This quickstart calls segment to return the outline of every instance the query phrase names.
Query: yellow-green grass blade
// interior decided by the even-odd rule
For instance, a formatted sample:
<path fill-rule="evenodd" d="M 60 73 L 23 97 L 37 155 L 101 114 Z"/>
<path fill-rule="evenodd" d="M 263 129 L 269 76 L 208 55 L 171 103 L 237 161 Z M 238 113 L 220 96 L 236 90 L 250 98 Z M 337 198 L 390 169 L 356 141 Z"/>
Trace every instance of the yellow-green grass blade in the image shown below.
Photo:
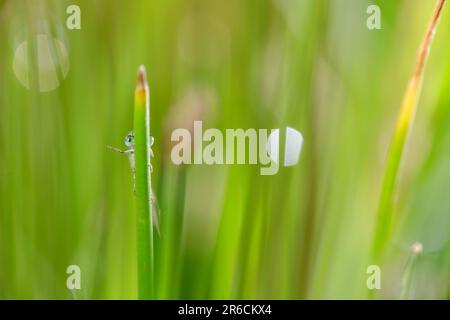
<path fill-rule="evenodd" d="M 388 153 L 378 210 L 377 219 L 372 255 L 372 263 L 379 263 L 380 256 L 385 248 L 390 236 L 392 230 L 393 210 L 393 200 L 395 192 L 399 169 L 407 140 L 408 135 L 411 130 L 416 112 L 424 75 L 424 70 L 437 25 L 441 15 L 442 10 L 446 0 L 438 0 L 424 39 L 420 47 L 418 57 L 413 76 L 410 80 L 404 96 L 399 115 L 397 119 L 395 130 L 391 142 L 390 148 Z"/>
<path fill-rule="evenodd" d="M 151 146 L 150 139 L 150 114 L 149 91 L 145 72 L 145 68 L 141 66 L 138 72 L 138 78 L 135 93 L 134 118 L 135 152 L 136 188 L 136 211 L 137 233 L 138 284 L 138 295 L 139 299 L 149 299 L 153 298 L 154 253 L 153 249 L 152 207 L 150 202 L 151 186 L 150 155 L 149 151 Z"/>

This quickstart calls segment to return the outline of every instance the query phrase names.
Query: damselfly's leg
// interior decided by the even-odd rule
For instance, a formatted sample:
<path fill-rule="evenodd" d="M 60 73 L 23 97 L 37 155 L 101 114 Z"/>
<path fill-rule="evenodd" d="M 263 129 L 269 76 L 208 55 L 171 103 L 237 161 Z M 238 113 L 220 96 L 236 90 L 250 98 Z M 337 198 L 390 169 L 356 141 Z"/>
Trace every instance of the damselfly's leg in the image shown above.
<path fill-rule="evenodd" d="M 154 155 L 153 151 L 151 147 L 153 146 L 154 142 L 154 137 L 152 136 L 150 136 L 150 143 L 149 154 L 150 158 L 154 157 Z M 153 168 L 151 164 L 152 163 L 149 163 L 149 167 L 151 172 L 153 172 Z"/>
<path fill-rule="evenodd" d="M 149 151 L 150 157 L 154 157 L 154 154 L 151 147 L 153 146 L 154 142 L 154 137 L 152 136 L 150 136 L 150 146 Z"/>
<path fill-rule="evenodd" d="M 107 145 L 106 147 L 112 150 L 122 154 L 126 154 L 130 152 L 130 150 L 123 150 Z"/>

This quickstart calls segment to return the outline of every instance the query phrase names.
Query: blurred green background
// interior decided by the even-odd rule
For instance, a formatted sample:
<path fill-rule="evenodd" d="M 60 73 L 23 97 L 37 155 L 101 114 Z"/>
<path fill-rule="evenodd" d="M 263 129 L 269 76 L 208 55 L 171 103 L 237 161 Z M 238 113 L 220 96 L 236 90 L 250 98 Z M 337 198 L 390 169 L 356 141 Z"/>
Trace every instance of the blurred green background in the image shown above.
<path fill-rule="evenodd" d="M 0 0 L 0 299 L 71 299 L 73 295 L 66 287 L 66 268 L 73 263 L 81 267 L 81 289 L 74 296 L 83 299 L 137 298 L 135 227 L 132 175 L 126 158 L 105 148 L 105 144 L 122 148 L 124 136 L 133 128 L 133 95 L 138 65 L 146 65 L 151 91 L 151 130 L 154 137 L 153 184 L 161 216 L 161 231 L 156 237 L 156 298 L 356 299 L 368 297 L 366 281 L 381 182 L 387 150 L 405 87 L 415 64 L 416 54 L 435 1 L 411 0 L 247 0 L 212 1 L 208 0 L 132 1 Z M 450 10 L 446 7 L 433 44 L 418 112 L 402 166 L 394 213 L 399 218 L 382 267 L 382 287 L 374 297 L 398 299 L 412 242 L 421 241 L 424 253 L 415 261 L 410 298 L 449 299 L 450 153 Z M 172 128 L 190 128 L 194 120 L 203 120 L 205 128 L 297 128 L 305 138 L 300 162 L 295 167 L 281 168 L 276 176 L 260 176 L 258 165 L 174 166 L 170 159 L 170 135 Z M 33 56 L 37 35 L 57 38 L 68 52 L 50 49 L 62 66 L 57 73 L 61 83 L 53 90 L 42 93 L 36 83 L 52 85 L 55 76 Z M 28 80 L 28 90 L 14 74 L 15 52 L 23 41 L 29 41 L 21 71 Z M 372 3 L 381 7 L 382 30 L 368 30 L 366 8 Z M 81 8 L 81 30 L 68 30 L 66 7 L 74 3 Z"/>

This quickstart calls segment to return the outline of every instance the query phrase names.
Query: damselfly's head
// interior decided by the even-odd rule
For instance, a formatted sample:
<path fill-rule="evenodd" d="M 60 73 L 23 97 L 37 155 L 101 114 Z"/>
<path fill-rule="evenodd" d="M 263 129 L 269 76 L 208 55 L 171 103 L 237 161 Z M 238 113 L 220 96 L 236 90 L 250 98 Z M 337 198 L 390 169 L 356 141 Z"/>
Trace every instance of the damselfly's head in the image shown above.
<path fill-rule="evenodd" d="M 134 146 L 134 135 L 133 131 L 132 131 L 128 133 L 124 140 L 124 144 L 129 148 L 133 148 Z"/>

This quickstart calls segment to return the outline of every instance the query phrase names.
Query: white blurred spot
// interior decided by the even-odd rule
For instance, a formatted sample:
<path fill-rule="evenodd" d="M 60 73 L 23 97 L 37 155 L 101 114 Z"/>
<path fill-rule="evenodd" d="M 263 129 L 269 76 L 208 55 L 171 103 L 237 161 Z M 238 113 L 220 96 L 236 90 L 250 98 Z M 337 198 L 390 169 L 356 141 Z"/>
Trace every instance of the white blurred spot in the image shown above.
<path fill-rule="evenodd" d="M 302 147 L 303 141 L 303 137 L 301 133 L 293 128 L 287 127 L 286 130 L 285 156 L 284 161 L 284 166 L 292 166 L 298 163 L 300 154 Z"/>
<path fill-rule="evenodd" d="M 63 43 L 57 39 L 55 39 L 48 35 L 42 34 L 38 34 L 36 37 L 36 46 L 35 50 L 36 54 L 37 73 L 36 77 L 38 90 L 41 92 L 47 92 L 56 89 L 67 75 L 69 70 L 69 62 L 68 53 Z M 14 55 L 13 66 L 14 73 L 21 84 L 28 89 L 30 89 L 30 75 L 30 70 L 28 58 L 30 48 L 28 42 L 29 41 L 23 41 L 17 48 Z M 33 69 L 31 72 L 35 72 Z"/>
<path fill-rule="evenodd" d="M 286 130 L 285 151 L 284 154 L 284 167 L 296 165 L 298 163 L 303 143 L 303 137 L 301 133 L 293 128 L 287 127 Z M 274 163 L 279 163 L 279 129 L 277 129 L 272 131 L 268 138 L 267 147 L 268 152 L 271 159 Z"/>
<path fill-rule="evenodd" d="M 414 255 L 418 255 L 422 254 L 423 250 L 423 246 L 422 243 L 418 242 L 414 242 L 416 243 L 413 243 L 411 247 L 411 251 Z"/>

